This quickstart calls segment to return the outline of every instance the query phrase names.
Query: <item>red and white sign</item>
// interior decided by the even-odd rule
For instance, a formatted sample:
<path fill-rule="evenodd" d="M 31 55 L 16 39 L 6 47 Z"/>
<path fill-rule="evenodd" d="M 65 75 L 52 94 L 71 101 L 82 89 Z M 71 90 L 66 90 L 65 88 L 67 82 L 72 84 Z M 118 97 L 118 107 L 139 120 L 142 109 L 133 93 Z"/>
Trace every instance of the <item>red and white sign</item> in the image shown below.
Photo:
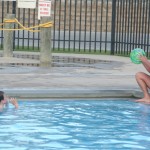
<path fill-rule="evenodd" d="M 38 7 L 38 18 L 40 21 L 40 17 L 45 16 L 51 16 L 51 0 L 39 0 Z"/>

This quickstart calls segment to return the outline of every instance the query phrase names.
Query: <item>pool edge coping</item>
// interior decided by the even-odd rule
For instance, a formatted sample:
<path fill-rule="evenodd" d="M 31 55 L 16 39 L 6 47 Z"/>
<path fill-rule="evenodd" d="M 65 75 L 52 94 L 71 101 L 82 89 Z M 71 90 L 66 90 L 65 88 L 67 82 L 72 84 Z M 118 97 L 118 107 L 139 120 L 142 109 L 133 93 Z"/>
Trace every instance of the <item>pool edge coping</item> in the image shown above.
<path fill-rule="evenodd" d="M 19 99 L 25 99 L 29 98 L 34 99 L 66 99 L 70 98 L 77 99 L 88 98 L 86 99 L 94 98 L 98 99 L 99 98 L 138 98 L 142 97 L 142 92 L 138 90 L 128 89 L 113 89 L 109 90 L 105 89 L 7 89 L 3 90 L 7 95 L 18 98 Z"/>

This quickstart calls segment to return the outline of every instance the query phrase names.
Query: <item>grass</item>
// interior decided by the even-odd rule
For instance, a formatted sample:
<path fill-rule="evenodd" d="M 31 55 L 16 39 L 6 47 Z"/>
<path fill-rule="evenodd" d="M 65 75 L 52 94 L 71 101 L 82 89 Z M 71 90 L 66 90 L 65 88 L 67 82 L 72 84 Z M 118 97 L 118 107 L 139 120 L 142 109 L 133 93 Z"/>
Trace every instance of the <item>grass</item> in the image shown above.
<path fill-rule="evenodd" d="M 78 54 L 87 54 L 102 55 L 111 55 L 111 52 L 107 50 L 108 51 L 102 50 L 101 51 L 95 50 L 87 50 L 79 49 L 81 50 L 77 49 L 70 49 L 54 48 L 56 49 L 52 49 L 52 53 L 63 53 Z M 16 45 L 15 50 L 15 51 L 28 52 L 40 52 L 39 48 L 37 47 L 26 47 L 28 46 L 21 47 L 23 46 L 17 47 Z M 129 54 L 121 53 L 119 54 L 113 54 L 116 56 L 120 56 L 129 57 Z M 3 49 L 2 45 L 0 45 L 0 50 L 1 50 Z"/>

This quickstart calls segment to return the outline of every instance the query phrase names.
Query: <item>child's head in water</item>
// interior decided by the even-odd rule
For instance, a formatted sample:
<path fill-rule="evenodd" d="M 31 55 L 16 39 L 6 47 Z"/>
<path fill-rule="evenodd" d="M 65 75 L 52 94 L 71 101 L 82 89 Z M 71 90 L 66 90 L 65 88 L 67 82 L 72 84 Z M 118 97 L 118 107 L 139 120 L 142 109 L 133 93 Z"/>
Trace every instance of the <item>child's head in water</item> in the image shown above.
<path fill-rule="evenodd" d="M 4 101 L 4 92 L 2 91 L 0 91 L 0 103 L 3 99 Z"/>
<path fill-rule="evenodd" d="M 2 91 L 0 91 L 0 103 L 5 101 L 4 94 L 4 92 Z"/>
<path fill-rule="evenodd" d="M 16 99 L 17 98 L 12 98 L 6 97 L 3 91 L 0 91 L 0 104 L 4 105 L 9 103 L 10 102 L 13 106 L 14 104 L 15 108 L 18 108 L 18 103 Z"/>

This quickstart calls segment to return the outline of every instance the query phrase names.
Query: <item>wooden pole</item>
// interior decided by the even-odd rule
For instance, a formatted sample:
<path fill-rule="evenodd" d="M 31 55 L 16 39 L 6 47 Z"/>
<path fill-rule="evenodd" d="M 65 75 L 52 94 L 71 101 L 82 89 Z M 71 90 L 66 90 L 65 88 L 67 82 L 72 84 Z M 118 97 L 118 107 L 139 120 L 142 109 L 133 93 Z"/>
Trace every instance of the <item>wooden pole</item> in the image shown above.
<path fill-rule="evenodd" d="M 52 59 L 51 44 L 51 27 L 41 27 L 40 38 L 40 66 L 43 67 L 51 67 L 52 63 Z M 41 17 L 41 22 L 39 23 L 43 24 L 51 21 L 51 17 Z"/>
<path fill-rule="evenodd" d="M 3 57 L 13 57 L 13 32 L 15 31 L 4 31 L 4 46 Z M 14 23 L 6 23 L 4 26 L 4 28 L 9 29 L 14 29 Z M 15 14 L 7 14 L 6 19 L 15 19 Z"/>

